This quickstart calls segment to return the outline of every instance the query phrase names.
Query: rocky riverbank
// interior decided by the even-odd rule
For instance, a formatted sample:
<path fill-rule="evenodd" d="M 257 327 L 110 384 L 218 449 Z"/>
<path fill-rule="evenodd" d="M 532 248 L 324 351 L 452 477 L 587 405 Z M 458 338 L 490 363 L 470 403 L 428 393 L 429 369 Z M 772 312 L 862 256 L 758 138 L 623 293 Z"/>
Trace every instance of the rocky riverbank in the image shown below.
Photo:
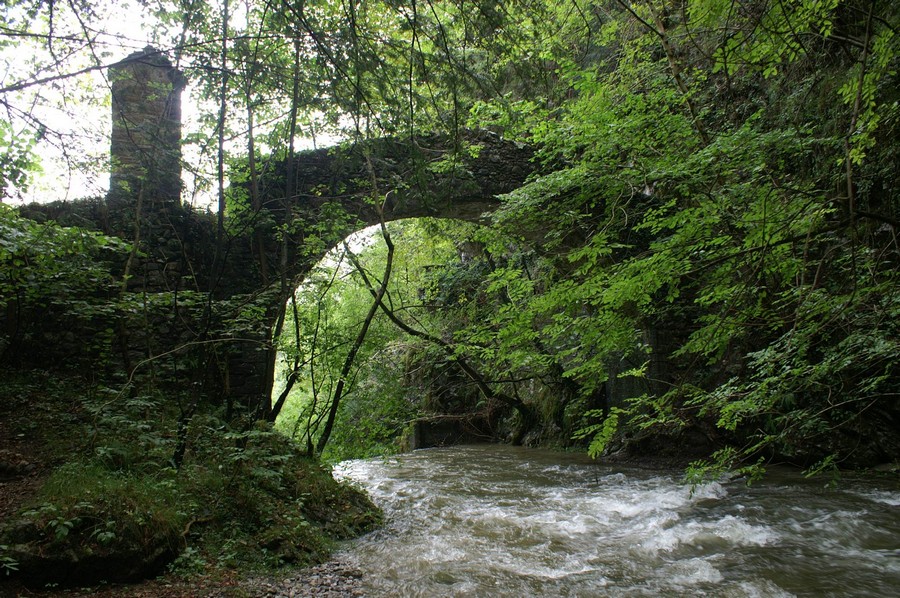
<path fill-rule="evenodd" d="M 322 564 L 280 575 L 253 577 L 241 580 L 231 576 L 185 580 L 173 578 L 163 578 L 136 584 L 108 586 L 56 591 L 35 591 L 20 586 L 0 585 L 0 596 L 12 598 L 231 598 L 356 598 L 366 596 L 362 582 L 362 572 L 339 558 Z"/>
<path fill-rule="evenodd" d="M 362 572 L 351 565 L 338 559 L 308 569 L 302 570 L 285 579 L 269 578 L 251 579 L 239 584 L 250 596 L 264 598 L 296 598 L 315 597 L 328 598 L 359 597 L 366 596 L 362 586 Z M 213 596 L 231 596 L 231 594 L 224 593 Z"/>

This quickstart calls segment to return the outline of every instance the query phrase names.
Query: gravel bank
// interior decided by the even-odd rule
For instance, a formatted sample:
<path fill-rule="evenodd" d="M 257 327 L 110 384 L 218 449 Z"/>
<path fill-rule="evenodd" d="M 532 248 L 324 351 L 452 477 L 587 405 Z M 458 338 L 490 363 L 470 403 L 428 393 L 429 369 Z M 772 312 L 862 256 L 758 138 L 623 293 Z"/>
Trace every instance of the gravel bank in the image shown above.
<path fill-rule="evenodd" d="M 317 597 L 329 598 L 362 597 L 366 595 L 362 588 L 362 572 L 350 565 L 339 560 L 333 560 L 320 565 L 300 571 L 288 578 L 283 579 L 271 578 L 250 579 L 240 582 L 239 588 L 245 591 L 247 596 L 262 598 L 294 598 Z M 213 596 L 235 596 L 230 593 L 221 593 Z"/>

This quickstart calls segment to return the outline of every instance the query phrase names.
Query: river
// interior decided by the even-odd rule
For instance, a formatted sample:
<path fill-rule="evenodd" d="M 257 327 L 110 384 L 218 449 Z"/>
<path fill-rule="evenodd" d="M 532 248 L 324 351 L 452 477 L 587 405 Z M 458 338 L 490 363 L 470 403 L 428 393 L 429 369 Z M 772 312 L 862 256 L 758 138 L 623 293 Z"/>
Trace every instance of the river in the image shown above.
<path fill-rule="evenodd" d="M 582 455 L 488 445 L 429 449 L 389 458 L 345 462 L 336 467 L 336 476 L 352 479 L 366 490 L 387 515 L 384 527 L 354 542 L 342 556 L 363 572 L 367 597 L 577 597 L 699 596 L 744 597 L 813 596 L 894 597 L 900 595 L 900 492 L 895 481 L 846 480 L 834 488 L 828 488 L 824 479 L 808 480 L 791 471 L 777 471 L 749 487 L 742 480 L 714 483 L 693 489 L 680 483 L 680 472 L 598 465 Z"/>

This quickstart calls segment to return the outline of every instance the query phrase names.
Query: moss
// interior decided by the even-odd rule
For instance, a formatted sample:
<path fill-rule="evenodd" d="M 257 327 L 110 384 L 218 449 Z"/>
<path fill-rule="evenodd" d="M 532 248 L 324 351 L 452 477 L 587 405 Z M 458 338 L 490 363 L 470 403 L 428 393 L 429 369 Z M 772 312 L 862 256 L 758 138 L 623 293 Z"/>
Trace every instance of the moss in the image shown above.
<path fill-rule="evenodd" d="M 0 400 L 10 421 L 31 421 L 29 441 L 46 448 L 36 456 L 50 472 L 33 498 L 0 528 L 1 559 L 16 568 L 8 571 L 37 588 L 46 584 L 84 585 L 107 581 L 130 581 L 156 575 L 168 569 L 182 575 L 212 574 L 233 568 L 256 571 L 289 565 L 306 565 L 323 561 L 338 541 L 359 535 L 380 523 L 380 513 L 361 491 L 337 482 L 319 463 L 305 458 L 290 440 L 265 425 L 223 421 L 211 410 L 191 418 L 183 464 L 178 470 L 170 465 L 178 427 L 171 399 L 152 392 L 110 402 L 109 390 L 90 386 L 76 379 L 67 380 L 10 372 L 0 383 Z"/>

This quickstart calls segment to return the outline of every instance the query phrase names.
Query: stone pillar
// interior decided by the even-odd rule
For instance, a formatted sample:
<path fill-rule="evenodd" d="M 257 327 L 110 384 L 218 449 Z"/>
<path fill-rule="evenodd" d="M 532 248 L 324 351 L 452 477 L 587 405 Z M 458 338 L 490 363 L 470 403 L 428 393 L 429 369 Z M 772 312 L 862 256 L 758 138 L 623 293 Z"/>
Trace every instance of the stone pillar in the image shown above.
<path fill-rule="evenodd" d="M 109 69 L 112 94 L 111 174 L 108 202 L 112 208 L 136 203 L 140 197 L 145 208 L 162 208 L 179 203 L 181 191 L 181 93 L 185 85 L 184 77 L 161 52 L 148 45 L 144 50 L 136 52 Z"/>

